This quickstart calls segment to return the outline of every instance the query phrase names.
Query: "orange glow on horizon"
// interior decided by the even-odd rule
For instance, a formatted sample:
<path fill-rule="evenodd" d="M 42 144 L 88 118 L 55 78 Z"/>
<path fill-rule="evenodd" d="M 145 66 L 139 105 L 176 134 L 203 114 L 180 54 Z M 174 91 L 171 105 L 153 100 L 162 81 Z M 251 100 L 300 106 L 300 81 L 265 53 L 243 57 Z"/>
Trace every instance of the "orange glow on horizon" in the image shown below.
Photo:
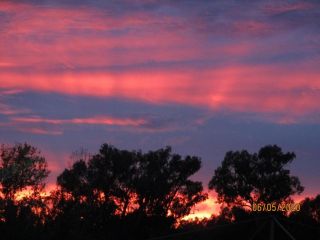
<path fill-rule="evenodd" d="M 217 203 L 216 194 L 211 191 L 210 193 L 209 191 L 208 199 L 198 204 L 194 207 L 192 212 L 187 216 L 184 217 L 183 220 L 190 221 L 195 220 L 196 218 L 200 220 L 203 219 L 207 218 L 208 219 L 212 217 L 212 215 L 218 215 L 220 210 L 220 204 Z"/>
<path fill-rule="evenodd" d="M 189 221 L 208 219 L 209 219 L 213 216 L 219 216 L 220 212 L 220 208 L 221 204 L 217 203 L 216 193 L 212 191 L 209 191 L 209 195 L 208 199 L 194 206 L 192 211 L 189 215 L 185 216 L 182 220 Z M 57 190 L 57 185 L 53 183 L 48 183 L 45 188 L 40 194 L 41 197 L 45 197 L 50 196 L 51 191 Z M 33 193 L 31 189 L 27 188 L 27 189 L 21 191 L 17 193 L 16 193 L 15 197 L 17 201 L 21 200 L 25 197 L 31 197 Z M 293 196 L 293 200 L 297 203 L 303 201 L 306 197 L 312 198 L 316 196 L 318 194 L 314 193 L 316 194 L 306 195 L 297 195 Z"/>
<path fill-rule="evenodd" d="M 219 216 L 221 204 L 217 203 L 217 197 L 215 192 L 211 191 L 209 191 L 209 198 L 203 202 L 200 203 L 195 206 L 192 212 L 187 216 L 183 218 L 183 220 L 190 221 L 196 220 L 197 219 L 201 220 L 206 218 L 209 219 L 213 216 Z M 292 197 L 294 202 L 297 203 L 302 202 L 305 198 L 309 197 L 314 198 L 317 194 L 318 193 L 314 193 L 312 194 L 306 194 L 308 195 L 303 194 L 299 195 L 295 195 Z"/>

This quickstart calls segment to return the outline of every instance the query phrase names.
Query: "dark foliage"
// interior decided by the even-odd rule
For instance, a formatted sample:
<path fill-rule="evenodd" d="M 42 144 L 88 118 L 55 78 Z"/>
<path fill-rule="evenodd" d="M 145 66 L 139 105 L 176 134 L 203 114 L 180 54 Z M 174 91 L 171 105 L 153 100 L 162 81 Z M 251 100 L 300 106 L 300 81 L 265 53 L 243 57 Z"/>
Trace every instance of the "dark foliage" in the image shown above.
<path fill-rule="evenodd" d="M 221 214 L 205 220 L 198 220 L 193 222 L 183 221 L 183 217 L 189 214 L 194 205 L 206 199 L 207 195 L 203 190 L 202 183 L 189 178 L 201 168 L 201 162 L 198 157 L 190 156 L 183 157 L 173 153 L 170 147 L 148 152 L 120 150 L 107 144 L 102 145 L 98 154 L 91 155 L 84 151 L 73 153 L 73 165 L 65 170 L 57 177 L 57 188 L 49 195 L 43 195 L 44 181 L 49 173 L 46 162 L 37 149 L 27 144 L 17 144 L 13 146 L 2 146 L 0 153 L 0 235 L 2 239 L 17 240 L 24 239 L 47 240 L 66 239 L 95 240 L 105 239 L 130 240 L 139 240 L 156 238 L 163 239 L 218 239 L 251 238 L 261 226 L 256 239 L 266 239 L 269 233 L 269 214 L 259 214 L 248 211 L 239 204 L 238 200 L 251 202 L 251 195 L 261 201 L 287 201 L 293 193 L 298 193 L 303 190 L 297 177 L 293 177 L 284 166 L 296 156 L 292 153 L 283 153 L 278 146 L 269 146 L 262 148 L 258 154 L 250 154 L 246 151 L 238 152 L 229 152 L 210 183 L 210 187 L 215 188 L 218 192 L 220 201 L 224 201 L 229 204 L 221 210 Z M 275 214 L 280 223 L 299 239 L 319 239 L 320 215 L 320 195 L 312 199 L 307 198 L 301 204 L 301 211 L 292 215 Z M 277 239 L 287 239 L 283 232 L 276 228 Z M 22 195 L 22 191 L 27 191 L 28 195 Z M 176 228 L 178 221 L 180 225 Z"/>
<path fill-rule="evenodd" d="M 1 237 L 8 239 L 26 239 L 31 238 L 35 239 L 40 238 L 40 234 L 36 234 L 42 229 L 47 206 L 44 200 L 47 200 L 39 195 L 45 186 L 44 181 L 48 175 L 47 164 L 45 160 L 37 149 L 25 143 L 26 144 L 17 144 L 13 146 L 8 146 L 2 145 L 0 151 L 0 182 L 1 186 L 0 203 L 0 223 Z M 20 196 L 20 200 L 16 201 L 17 194 L 22 191 L 28 191 L 30 195 Z"/>
<path fill-rule="evenodd" d="M 233 152 L 234 151 L 227 152 L 221 166 L 216 169 L 212 178 L 209 184 L 209 188 L 215 190 L 218 194 L 218 200 L 222 203 L 244 207 L 244 206 L 251 207 L 253 203 L 278 203 L 290 201 L 290 197 L 296 193 L 300 194 L 304 189 L 301 185 L 298 177 L 290 175 L 290 170 L 286 169 L 286 165 L 292 162 L 295 157 L 295 154 L 290 152 L 286 153 L 283 153 L 281 148 L 275 145 L 271 146 L 266 146 L 260 149 L 258 153 L 251 154 L 245 150 Z"/>
<path fill-rule="evenodd" d="M 55 224 L 59 226 L 66 226 L 67 231 L 59 232 L 62 228 L 58 227 L 54 232 L 60 237 L 71 238 L 80 233 L 83 238 L 92 237 L 96 239 L 108 237 L 110 239 L 145 239 L 149 237 L 171 232 L 175 223 L 184 216 L 188 215 L 195 204 L 206 199 L 207 195 L 203 191 L 202 184 L 188 179 L 200 169 L 201 163 L 200 158 L 188 156 L 184 158 L 177 154 L 173 154 L 170 147 L 144 153 L 137 151 L 120 150 L 112 146 L 103 144 L 98 154 L 94 155 L 87 161 L 80 159 L 75 162 L 70 169 L 64 170 L 57 180 L 59 190 L 55 193 L 54 204 L 55 213 L 53 214 Z"/>

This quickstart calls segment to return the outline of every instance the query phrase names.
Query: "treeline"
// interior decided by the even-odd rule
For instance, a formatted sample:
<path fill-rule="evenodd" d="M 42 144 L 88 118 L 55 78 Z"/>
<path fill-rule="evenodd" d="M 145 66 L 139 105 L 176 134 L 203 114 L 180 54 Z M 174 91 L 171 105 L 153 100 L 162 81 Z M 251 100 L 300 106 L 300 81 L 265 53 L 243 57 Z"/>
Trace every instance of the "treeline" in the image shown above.
<path fill-rule="evenodd" d="M 222 163 L 213 174 L 209 187 L 218 193 L 218 200 L 222 205 L 221 214 L 208 220 L 189 222 L 182 221 L 183 217 L 189 215 L 195 205 L 205 200 L 208 196 L 201 183 L 190 178 L 201 168 L 201 159 L 195 156 L 183 156 L 173 153 L 170 147 L 148 152 L 121 150 L 107 144 L 102 145 L 98 153 L 91 155 L 81 151 L 73 155 L 73 164 L 58 176 L 56 189 L 49 194 L 45 194 L 45 181 L 49 174 L 47 163 L 37 148 L 26 144 L 2 145 L 0 152 L 0 235 L 2 239 L 78 239 L 89 240 L 108 239 L 144 239 L 197 229 L 204 229 L 211 226 L 253 218 L 257 213 L 250 212 L 250 205 L 254 202 L 290 202 L 293 194 L 302 192 L 303 188 L 298 178 L 290 175 L 290 171 L 284 167 L 295 158 L 294 153 L 284 153 L 278 146 L 266 146 L 257 153 L 251 154 L 245 151 L 228 152 Z M 285 218 L 317 228 L 320 222 L 320 195 L 313 199 L 305 199 L 302 204 L 301 211 L 290 215 L 281 214 Z"/>

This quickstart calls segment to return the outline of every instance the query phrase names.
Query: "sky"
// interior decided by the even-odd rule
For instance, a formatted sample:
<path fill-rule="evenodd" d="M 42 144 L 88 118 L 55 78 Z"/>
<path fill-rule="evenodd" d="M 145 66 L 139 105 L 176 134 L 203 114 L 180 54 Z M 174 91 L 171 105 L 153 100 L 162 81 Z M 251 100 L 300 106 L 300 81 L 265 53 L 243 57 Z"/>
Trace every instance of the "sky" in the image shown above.
<path fill-rule="evenodd" d="M 320 103 L 320 2 L 315 0 L 295 1 L 271 0 L 265 1 L 227 0 L 221 1 L 161 0 L 58 0 L 54 1 L 44 0 L 0 0 L 0 142 L 8 144 L 25 141 L 38 147 L 49 162 L 51 173 L 47 183 L 54 184 L 57 175 L 72 163 L 71 153 L 83 148 L 95 154 L 102 143 L 109 143 L 121 149 L 152 150 L 171 145 L 175 153 L 195 155 L 202 158 L 202 168 L 193 178 L 202 181 L 205 188 L 227 151 L 245 149 L 254 153 L 267 144 L 278 144 L 285 152 L 292 151 L 298 155 L 290 167 L 293 174 L 298 176 L 305 187 L 304 196 L 313 196 L 319 192 L 320 174 Z M 211 198 L 198 209 L 204 213 L 214 207 L 214 193 L 210 193 Z"/>

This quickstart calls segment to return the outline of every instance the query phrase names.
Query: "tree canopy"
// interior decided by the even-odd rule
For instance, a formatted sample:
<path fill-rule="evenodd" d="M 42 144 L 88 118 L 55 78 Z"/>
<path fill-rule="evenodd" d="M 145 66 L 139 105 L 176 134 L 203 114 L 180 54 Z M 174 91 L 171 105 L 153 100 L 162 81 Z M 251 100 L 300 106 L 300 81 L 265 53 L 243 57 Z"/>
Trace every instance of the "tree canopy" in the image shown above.
<path fill-rule="evenodd" d="M 301 203 L 301 207 L 300 211 L 292 213 L 290 217 L 291 217 L 292 220 L 301 222 L 307 224 L 305 223 L 313 224 L 320 223 L 320 194 L 319 194 L 313 198 L 312 197 L 308 197 L 304 199 Z"/>
<path fill-rule="evenodd" d="M 250 229 L 254 229 L 255 223 L 254 214 L 242 207 L 256 201 L 261 203 L 290 201 L 292 195 L 304 191 L 297 176 L 291 175 L 288 165 L 295 158 L 295 154 L 291 152 L 284 153 L 279 146 L 265 146 L 257 153 L 250 153 L 244 150 L 227 153 L 220 166 L 216 169 L 209 186 L 217 191 L 219 203 L 225 203 L 220 214 L 210 219 L 192 222 L 184 220 L 196 204 L 200 203 L 208 197 L 200 181 L 194 181 L 194 175 L 201 167 L 201 159 L 196 156 L 182 156 L 173 152 L 170 146 L 147 152 L 122 150 L 108 144 L 103 144 L 97 154 L 89 154 L 85 149 L 72 154 L 73 163 L 58 175 L 56 188 L 49 193 L 44 191 L 45 182 L 49 172 L 46 161 L 37 148 L 26 144 L 2 145 L 0 152 L 0 236 L 6 239 L 36 239 L 61 239 L 100 240 L 104 239 L 131 240 L 141 240 L 175 233 L 179 234 L 189 230 L 193 231 L 202 230 L 199 239 L 212 239 L 213 235 L 206 229 L 222 224 L 226 225 L 232 221 L 251 221 Z M 317 230 L 320 224 L 319 203 L 319 196 L 312 198 L 307 198 L 301 202 L 301 211 L 285 216 L 281 215 L 295 236 L 306 236 L 295 224 L 305 225 L 309 228 L 308 239 L 317 239 Z M 238 230 L 223 230 L 216 232 L 220 237 L 227 235 L 231 237 L 236 231 L 240 238 L 248 234 L 248 230 L 238 225 Z M 185 234 L 181 239 L 189 239 L 191 235 Z M 28 195 L 21 195 L 27 191 Z"/>
<path fill-rule="evenodd" d="M 245 150 L 239 151 L 231 151 L 227 152 L 221 165 L 216 169 L 212 178 L 209 184 L 209 188 L 215 190 L 218 194 L 218 198 L 219 202 L 223 202 L 230 205 L 245 206 L 251 206 L 254 202 L 263 203 L 267 203 L 288 201 L 293 194 L 300 194 L 304 189 L 301 185 L 298 177 L 291 175 L 287 165 L 295 159 L 296 155 L 292 152 L 284 153 L 281 148 L 275 145 L 268 145 L 260 149 L 258 153 L 254 153 L 252 154 Z"/>
<path fill-rule="evenodd" d="M 47 164 L 45 158 L 41 156 L 39 151 L 34 147 L 30 145 L 25 143 L 26 144 L 17 144 L 13 146 L 8 146 L 2 145 L 0 149 L 0 175 L 1 191 L 5 196 L 6 198 L 10 198 L 12 199 L 17 192 L 24 190 L 28 187 L 35 191 L 43 190 L 44 185 L 44 181 L 49 173 L 47 168 Z"/>
<path fill-rule="evenodd" d="M 142 229 L 148 226 L 154 232 L 158 227 L 170 229 L 176 221 L 189 214 L 193 206 L 207 198 L 207 194 L 203 192 L 202 183 L 189 178 L 201 168 L 201 161 L 198 157 L 192 156 L 181 157 L 181 155 L 172 153 L 172 149 L 168 147 L 148 152 L 120 150 L 108 144 L 101 145 L 99 153 L 94 155 L 87 161 L 80 159 L 74 162 L 71 168 L 64 170 L 62 174 L 58 177 L 57 183 L 61 188 L 61 196 L 65 196 L 56 206 L 57 209 L 62 206 L 61 202 L 68 202 L 72 201 L 74 206 L 78 206 L 81 210 L 75 208 L 75 213 L 69 212 L 76 218 L 95 222 L 98 221 L 110 226 L 109 222 L 105 222 L 105 216 L 100 216 L 104 219 L 99 219 L 99 215 L 95 215 L 94 219 L 90 218 L 92 214 L 92 209 L 97 209 L 97 211 L 107 213 L 107 215 L 133 222 L 137 229 Z M 76 216 L 73 214 L 81 212 L 81 214 Z M 61 212 L 67 212 L 62 207 Z M 90 208 L 90 212 L 85 210 Z M 153 221 L 158 226 L 153 225 Z"/>
<path fill-rule="evenodd" d="M 49 173 L 46 160 L 40 153 L 38 149 L 26 143 L 22 144 L 16 144 L 12 146 L 6 145 L 2 145 L 0 149 L 0 206 L 0 224 L 1 222 L 0 228 L 1 236 L 7 239 L 17 239 L 28 238 L 35 226 L 42 225 L 47 207 L 45 202 L 41 195 L 41 193 L 45 186 L 45 180 Z M 18 197 L 23 191 L 27 191 L 27 195 Z"/>

